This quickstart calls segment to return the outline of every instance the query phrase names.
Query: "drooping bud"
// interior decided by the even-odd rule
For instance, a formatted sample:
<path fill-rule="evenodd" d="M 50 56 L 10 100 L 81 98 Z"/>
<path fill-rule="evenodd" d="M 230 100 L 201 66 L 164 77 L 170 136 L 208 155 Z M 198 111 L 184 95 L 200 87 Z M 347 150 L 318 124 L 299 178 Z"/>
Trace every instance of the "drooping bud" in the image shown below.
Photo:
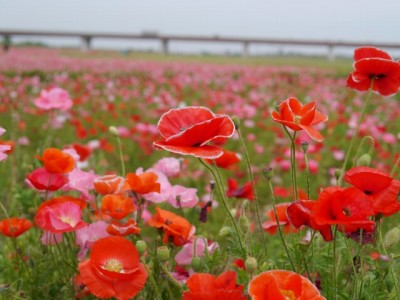
<path fill-rule="evenodd" d="M 357 160 L 356 165 L 359 166 L 369 166 L 371 162 L 371 155 L 367 154 L 364 154 L 360 156 Z"/>
<path fill-rule="evenodd" d="M 141 240 L 138 240 L 136 243 L 136 247 L 139 253 L 139 254 L 143 254 L 146 250 L 147 249 L 147 245 L 145 241 Z"/>
<path fill-rule="evenodd" d="M 157 257 L 161 262 L 165 262 L 169 260 L 170 256 L 170 249 L 166 246 L 161 246 L 157 248 Z"/>
<path fill-rule="evenodd" d="M 306 153 L 308 149 L 309 145 L 310 144 L 306 141 L 302 141 L 301 144 L 302 149 L 304 153 Z"/>
<path fill-rule="evenodd" d="M 197 256 L 194 256 L 191 261 L 191 265 L 192 269 L 196 272 L 200 272 L 202 267 L 202 258 Z"/>
<path fill-rule="evenodd" d="M 242 232 L 246 234 L 249 230 L 250 228 L 250 224 L 249 219 L 245 216 L 241 216 L 239 219 L 239 225 L 242 231 Z"/>
<path fill-rule="evenodd" d="M 231 118 L 235 126 L 235 128 L 237 131 L 240 127 L 240 119 L 236 116 L 234 116 Z"/>
<path fill-rule="evenodd" d="M 233 229 L 232 228 L 228 226 L 225 226 L 220 229 L 219 234 L 222 237 L 229 237 L 233 235 L 234 233 Z"/>
<path fill-rule="evenodd" d="M 257 269 L 258 264 L 256 258 L 252 257 L 247 257 L 247 259 L 245 261 L 245 268 L 247 272 L 251 274 L 255 272 Z"/>
<path fill-rule="evenodd" d="M 337 169 L 336 169 L 334 173 L 336 180 L 339 180 L 340 176 L 341 178 L 342 170 L 338 169 Z"/>

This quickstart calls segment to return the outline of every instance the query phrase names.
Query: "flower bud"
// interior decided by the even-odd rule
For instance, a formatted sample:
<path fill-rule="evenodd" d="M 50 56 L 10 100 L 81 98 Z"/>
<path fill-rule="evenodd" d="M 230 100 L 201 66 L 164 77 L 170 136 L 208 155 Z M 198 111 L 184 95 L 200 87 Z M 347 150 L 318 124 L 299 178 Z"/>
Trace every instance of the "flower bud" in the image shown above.
<path fill-rule="evenodd" d="M 342 170 L 338 169 L 336 169 L 334 173 L 336 180 L 340 180 L 339 179 L 342 173 Z"/>
<path fill-rule="evenodd" d="M 265 179 L 269 181 L 273 178 L 274 174 L 273 169 L 271 168 L 265 168 L 267 169 L 263 169 L 262 172 L 263 175 Z"/>
<path fill-rule="evenodd" d="M 168 261 L 170 257 L 170 249 L 166 246 L 161 246 L 157 248 L 157 257 L 159 261 L 164 262 Z"/>
<path fill-rule="evenodd" d="M 247 259 L 245 261 L 245 268 L 247 272 L 251 274 L 255 272 L 257 270 L 257 266 L 258 266 L 256 258 L 252 257 L 247 257 Z"/>
<path fill-rule="evenodd" d="M 202 263 L 202 258 L 197 256 L 194 256 L 191 261 L 191 265 L 192 269 L 196 272 L 200 272 L 201 271 Z"/>
<path fill-rule="evenodd" d="M 306 141 L 302 141 L 301 144 L 302 149 L 304 153 L 306 153 L 308 149 L 309 145 L 310 144 Z"/>
<path fill-rule="evenodd" d="M 136 243 L 136 247 L 139 253 L 139 254 L 143 254 L 146 250 L 147 246 L 146 242 L 142 240 L 138 240 Z"/>
<path fill-rule="evenodd" d="M 113 135 L 117 137 L 119 136 L 119 132 L 117 128 L 114 126 L 110 126 L 109 128 L 109 132 Z"/>
<path fill-rule="evenodd" d="M 219 232 L 219 235 L 222 237 L 229 237 L 233 235 L 233 233 L 234 233 L 232 228 L 228 226 L 224 226 L 224 228 L 223 226 Z"/>
<path fill-rule="evenodd" d="M 357 160 L 356 165 L 359 166 L 369 166 L 371 162 L 371 155 L 367 154 L 364 154 L 360 156 Z"/>
<path fill-rule="evenodd" d="M 400 241 L 400 228 L 396 227 L 394 227 L 387 232 L 384 237 L 384 246 L 386 247 L 390 247 L 395 245 L 399 243 Z"/>
<path fill-rule="evenodd" d="M 245 216 L 241 216 L 239 219 L 239 225 L 243 233 L 247 233 L 249 231 L 250 227 L 250 223 L 247 217 Z"/>
<path fill-rule="evenodd" d="M 236 116 L 234 116 L 231 118 L 235 126 L 235 128 L 237 131 L 240 127 L 240 119 Z"/>

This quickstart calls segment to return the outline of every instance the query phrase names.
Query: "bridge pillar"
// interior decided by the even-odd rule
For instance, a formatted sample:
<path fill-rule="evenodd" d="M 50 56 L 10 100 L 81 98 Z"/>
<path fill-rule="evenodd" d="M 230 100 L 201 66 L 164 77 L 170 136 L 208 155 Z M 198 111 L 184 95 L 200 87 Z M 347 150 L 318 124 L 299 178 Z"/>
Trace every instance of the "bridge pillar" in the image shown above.
<path fill-rule="evenodd" d="M 5 34 L 3 38 L 3 48 L 4 52 L 7 52 L 11 46 L 11 36 L 7 34 Z"/>
<path fill-rule="evenodd" d="M 329 61 L 333 61 L 335 60 L 334 47 L 333 45 L 329 45 L 328 48 L 328 52 L 327 56 Z"/>
<path fill-rule="evenodd" d="M 90 36 L 81 36 L 81 50 L 84 51 L 89 51 L 91 48 L 91 43 L 92 37 Z"/>
<path fill-rule="evenodd" d="M 242 55 L 243 58 L 247 58 L 249 55 L 249 43 L 247 42 L 243 42 L 243 46 Z"/>
<path fill-rule="evenodd" d="M 169 54 L 168 43 L 169 45 L 169 40 L 164 38 L 165 39 L 161 39 L 161 53 L 165 55 L 168 55 Z"/>

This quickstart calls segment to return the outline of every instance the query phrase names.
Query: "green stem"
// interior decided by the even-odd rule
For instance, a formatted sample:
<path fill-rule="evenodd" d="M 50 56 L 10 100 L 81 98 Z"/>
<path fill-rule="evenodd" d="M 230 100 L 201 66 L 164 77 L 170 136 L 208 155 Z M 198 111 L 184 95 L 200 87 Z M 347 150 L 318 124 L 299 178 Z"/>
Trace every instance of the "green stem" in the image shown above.
<path fill-rule="evenodd" d="M 334 287 L 333 285 L 334 291 L 333 289 L 334 298 L 332 299 L 337 299 L 337 278 L 336 261 L 336 239 L 337 235 L 338 227 L 336 224 L 335 226 L 333 238 L 333 273 L 334 281 L 333 279 Z"/>
<path fill-rule="evenodd" d="M 223 206 L 234 228 L 236 235 L 238 239 L 239 243 L 242 253 L 243 258 L 246 258 L 247 254 L 246 248 L 244 247 L 240 233 L 239 229 L 236 222 L 234 218 L 229 210 L 225 194 L 223 187 L 223 183 L 217 168 L 215 170 L 212 168 L 206 163 L 201 159 L 199 157 L 199 160 L 203 166 L 204 166 L 212 173 L 220 194 Z"/>
<path fill-rule="evenodd" d="M 344 235 L 344 239 L 346 247 L 350 260 L 351 266 L 352 264 L 352 269 L 354 274 L 353 285 L 352 295 L 352 299 L 354 299 L 355 292 L 357 289 L 357 277 L 358 275 L 356 269 L 354 265 L 353 258 L 353 256 L 346 237 Z"/>
<path fill-rule="evenodd" d="M 285 126 L 283 126 L 285 131 L 289 138 L 291 142 L 291 148 L 290 146 L 291 153 L 290 157 L 291 169 L 291 175 L 293 191 L 293 201 L 297 201 L 298 197 L 297 179 L 296 168 L 296 161 L 295 142 L 296 132 L 294 132 L 293 137 Z"/>
<path fill-rule="evenodd" d="M 151 283 L 153 286 L 155 292 L 157 296 L 157 299 L 162 300 L 162 298 L 156 282 L 153 276 L 153 275 L 148 268 L 145 262 L 143 256 L 141 260 L 142 262 L 144 267 L 148 274 L 149 280 L 150 278 Z"/>
<path fill-rule="evenodd" d="M 177 287 L 178 287 L 181 293 L 185 292 L 184 291 L 184 290 L 180 283 L 171 275 L 169 271 L 164 264 L 161 264 L 161 267 L 164 272 L 167 276 L 170 281 Z"/>
<path fill-rule="evenodd" d="M 400 299 L 399 287 L 398 286 L 397 280 L 398 280 L 394 271 L 392 261 L 390 261 L 389 265 L 389 269 L 392 277 L 396 293 L 397 296 L 396 299 Z M 387 256 L 389 256 L 387 252 L 386 248 L 383 242 L 382 232 L 381 227 L 381 223 L 382 222 L 378 221 L 379 240 L 379 241 L 384 254 Z"/>
<path fill-rule="evenodd" d="M 119 152 L 119 154 L 121 165 L 122 176 L 125 177 L 125 165 L 123 153 L 122 144 L 119 136 L 116 136 Z"/>
<path fill-rule="evenodd" d="M 259 229 L 260 229 L 263 243 L 263 247 L 265 252 L 266 257 L 267 255 L 267 245 L 261 220 L 260 213 L 259 203 L 257 194 L 255 186 L 254 176 L 252 171 L 249 157 L 246 146 L 243 139 L 241 132 L 239 128 L 237 128 L 237 132 L 244 156 L 248 170 L 249 175 L 254 196 L 254 201 L 256 212 Z"/>
<path fill-rule="evenodd" d="M 306 151 L 304 151 L 304 155 L 306 170 L 306 185 L 307 195 L 307 199 L 310 199 L 310 175 L 309 166 L 308 157 Z"/>
<path fill-rule="evenodd" d="M 398 166 L 400 163 L 400 153 L 395 163 L 392 168 L 391 173 L 390 171 L 390 176 L 391 178 L 395 178 L 396 171 Z"/>
<path fill-rule="evenodd" d="M 372 93 L 372 91 L 373 79 L 371 82 L 371 87 L 368 94 L 361 113 L 356 129 L 353 135 L 346 153 L 345 158 L 343 165 L 341 169 L 341 173 L 338 182 L 338 186 L 340 186 L 343 184 L 343 180 L 346 169 L 346 166 L 350 157 L 352 150 L 353 152 L 354 143 L 358 135 L 360 127 L 364 118 L 367 108 L 369 104 Z"/>
<path fill-rule="evenodd" d="M 278 232 L 286 253 L 289 261 L 291 265 L 294 272 L 296 272 L 296 269 L 292 260 L 288 249 L 281 229 L 279 220 L 276 208 L 276 201 L 275 197 L 271 180 L 268 180 L 269 185 L 273 202 L 273 208 L 274 214 L 277 224 Z"/>

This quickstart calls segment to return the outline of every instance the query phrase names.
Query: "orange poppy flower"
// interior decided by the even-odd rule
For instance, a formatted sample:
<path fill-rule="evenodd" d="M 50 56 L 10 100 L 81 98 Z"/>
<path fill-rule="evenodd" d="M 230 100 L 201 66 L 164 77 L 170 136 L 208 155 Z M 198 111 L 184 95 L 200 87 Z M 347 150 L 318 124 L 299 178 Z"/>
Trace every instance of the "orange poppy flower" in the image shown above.
<path fill-rule="evenodd" d="M 192 227 L 190 223 L 186 219 L 175 214 L 171 212 L 156 207 L 156 214 L 149 219 L 148 224 L 153 227 L 160 228 L 164 229 L 165 235 L 164 233 L 163 243 L 168 243 L 170 237 L 176 246 L 181 246 L 187 243 Z"/>
<path fill-rule="evenodd" d="M 115 219 L 121 219 L 123 218 L 134 211 L 133 199 L 126 197 L 122 195 L 114 194 L 107 195 L 102 198 L 102 205 L 101 209 L 102 213 L 110 216 Z"/>
<path fill-rule="evenodd" d="M 233 271 L 227 271 L 216 277 L 210 274 L 204 273 L 195 273 L 188 279 L 186 283 L 189 291 L 184 292 L 182 300 L 218 300 L 222 299 L 237 300 L 245 300 L 248 298 L 243 293 L 243 285 L 237 285 L 236 280 L 237 274 Z"/>
<path fill-rule="evenodd" d="M 355 71 L 350 74 L 347 80 L 347 86 L 358 91 L 366 91 L 370 89 L 372 81 L 373 80 L 372 90 L 383 96 L 388 96 L 396 94 L 400 87 L 400 65 L 398 61 L 394 61 L 390 55 L 384 51 L 374 47 L 360 47 L 354 51 L 354 61 L 355 59 L 354 67 Z"/>
<path fill-rule="evenodd" d="M 252 279 L 249 284 L 249 293 L 253 300 L 288 300 L 286 299 L 295 300 L 322 300 L 327 299 L 322 296 L 317 288 L 306 278 L 294 272 L 283 270 L 273 270 L 264 272 Z"/>
<path fill-rule="evenodd" d="M 15 218 L 10 218 L 4 219 L 0 221 L 0 233 L 6 236 L 11 237 L 17 237 L 22 234 L 33 226 L 32 222 L 24 218 L 17 218 L 13 217 Z"/>
<path fill-rule="evenodd" d="M 42 161 L 45 168 L 48 172 L 53 173 L 67 173 L 72 171 L 75 167 L 75 161 L 72 156 L 58 149 L 54 148 L 47 148 L 43 153 L 42 157 L 37 157 Z"/>
<path fill-rule="evenodd" d="M 328 120 L 328 116 L 322 114 L 316 110 L 316 102 L 311 102 L 302 106 L 301 102 L 297 98 L 291 97 L 282 102 L 279 106 L 279 112 L 273 111 L 272 114 L 272 119 L 295 131 L 299 131 L 303 130 L 314 140 L 319 142 L 323 141 L 323 138 L 319 131 L 312 127 Z"/>
<path fill-rule="evenodd" d="M 99 298 L 109 298 L 114 297 L 119 300 L 127 300 L 136 296 L 143 288 L 146 282 L 148 275 L 143 265 L 139 261 L 139 255 L 135 246 L 129 241 L 122 237 L 117 236 L 113 236 L 100 239 L 95 242 L 92 247 L 92 251 L 89 258 L 83 262 L 79 263 L 80 279 L 86 286 L 93 295 Z"/>
<path fill-rule="evenodd" d="M 222 148 L 221 150 L 223 151 L 223 155 L 217 158 L 212 160 L 210 159 L 206 159 L 206 160 L 209 164 L 213 164 L 215 163 L 218 167 L 223 168 L 227 168 L 237 163 L 241 160 L 241 158 L 240 154 L 237 153 L 232 151 L 226 150 Z"/>
<path fill-rule="evenodd" d="M 125 236 L 132 234 L 139 234 L 141 230 L 138 226 L 137 228 L 137 223 L 131 218 L 125 223 L 121 223 L 115 220 L 111 222 L 107 228 L 106 229 L 107 232 L 112 235 Z"/>
<path fill-rule="evenodd" d="M 107 175 L 99 177 L 96 178 L 93 183 L 94 183 L 94 187 L 95 189 L 98 193 L 103 195 L 120 193 L 122 191 L 125 180 L 123 177 L 118 176 L 114 174 L 110 174 L 112 175 Z"/>
<path fill-rule="evenodd" d="M 155 192 L 160 193 L 160 183 L 157 182 L 158 178 L 158 177 L 155 173 L 151 172 L 148 172 L 137 175 L 133 173 L 128 173 L 126 177 L 126 181 L 127 187 L 125 187 L 125 190 L 132 190 L 137 193 L 140 194 L 146 194 L 151 192 Z"/>
<path fill-rule="evenodd" d="M 185 155 L 190 155 L 201 158 L 215 159 L 224 154 L 220 147 L 213 145 L 209 143 L 219 144 L 224 143 L 228 138 L 232 137 L 235 131 L 235 127 L 233 122 L 228 115 L 215 115 L 212 111 L 205 107 L 197 107 L 193 106 L 184 108 L 172 109 L 164 114 L 158 122 L 158 128 L 163 140 L 152 143 L 156 149 L 163 149 L 173 153 Z"/>
<path fill-rule="evenodd" d="M 291 224 L 289 219 L 287 215 L 287 210 L 290 204 L 291 203 L 284 203 L 276 205 L 276 209 L 280 227 L 284 226 L 283 227 L 285 233 L 294 232 L 298 231 L 291 225 Z M 271 235 L 276 234 L 278 229 L 278 225 L 273 209 L 267 210 L 267 214 L 270 220 L 263 223 L 262 227 L 266 231 Z"/>

